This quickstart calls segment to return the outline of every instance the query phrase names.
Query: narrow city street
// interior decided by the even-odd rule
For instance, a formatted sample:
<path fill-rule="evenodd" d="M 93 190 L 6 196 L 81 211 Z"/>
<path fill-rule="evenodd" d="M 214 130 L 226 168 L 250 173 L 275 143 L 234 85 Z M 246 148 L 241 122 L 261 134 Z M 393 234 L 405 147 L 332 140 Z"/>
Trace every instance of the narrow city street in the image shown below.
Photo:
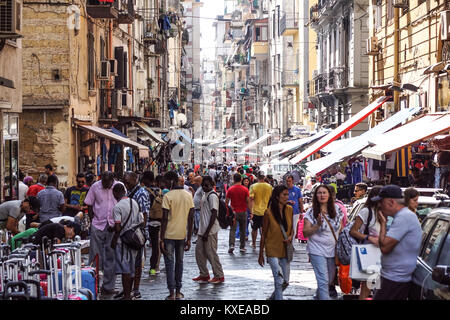
<path fill-rule="evenodd" d="M 247 244 L 247 252 L 242 255 L 237 248 L 233 254 L 228 254 L 228 236 L 229 230 L 220 230 L 219 235 L 219 246 L 218 251 L 225 275 L 225 284 L 197 284 L 191 279 L 198 276 L 198 269 L 195 259 L 195 244 L 185 253 L 184 262 L 183 285 L 182 291 L 186 300 L 265 300 L 271 295 L 274 286 L 272 273 L 268 263 L 262 268 L 258 263 L 259 241 L 257 241 L 257 250 L 252 250 L 250 238 Z M 294 259 L 291 264 L 290 284 L 284 292 L 285 299 L 296 300 L 312 300 L 317 285 L 312 267 L 306 254 L 306 244 L 295 242 L 295 248 Z M 163 300 L 168 294 L 163 258 L 161 258 L 161 273 L 156 276 L 149 276 L 149 260 L 147 256 L 140 287 L 143 300 Z M 117 278 L 116 288 L 121 288 L 120 276 Z M 151 249 L 147 248 L 147 255 L 152 254 Z"/>

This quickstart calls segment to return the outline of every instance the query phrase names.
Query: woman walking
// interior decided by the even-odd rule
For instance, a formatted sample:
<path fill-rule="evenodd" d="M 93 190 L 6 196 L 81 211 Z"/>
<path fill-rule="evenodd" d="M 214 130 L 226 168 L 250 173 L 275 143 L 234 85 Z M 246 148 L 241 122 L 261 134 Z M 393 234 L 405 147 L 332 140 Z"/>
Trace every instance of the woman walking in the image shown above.
<path fill-rule="evenodd" d="M 331 191 L 329 186 L 323 184 L 317 187 L 313 195 L 313 206 L 306 212 L 303 231 L 304 236 L 309 238 L 307 245 L 307 250 L 316 278 L 318 287 L 316 294 L 317 299 L 322 300 L 330 300 L 329 287 L 333 282 L 335 275 L 336 266 L 335 261 L 335 247 L 338 235 L 342 226 L 342 222 L 343 214 L 338 206 L 334 202 Z"/>
<path fill-rule="evenodd" d="M 275 289 L 270 299 L 279 300 L 283 300 L 283 291 L 289 285 L 290 266 L 290 262 L 288 261 L 286 245 L 292 243 L 293 233 L 292 223 L 293 219 L 293 208 L 287 204 L 289 197 L 289 192 L 286 186 L 281 185 L 274 188 L 273 192 L 263 219 L 262 236 L 261 234 L 259 257 L 258 261 L 261 266 L 264 266 L 264 258 L 263 254 L 265 249 L 268 263 L 271 267 L 274 278 Z"/>

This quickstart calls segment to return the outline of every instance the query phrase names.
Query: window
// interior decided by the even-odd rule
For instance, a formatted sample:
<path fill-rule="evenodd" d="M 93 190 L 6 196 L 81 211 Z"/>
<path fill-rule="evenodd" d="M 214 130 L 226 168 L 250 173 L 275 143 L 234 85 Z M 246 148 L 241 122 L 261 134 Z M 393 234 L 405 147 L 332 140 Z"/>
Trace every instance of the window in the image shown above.
<path fill-rule="evenodd" d="M 431 229 L 435 222 L 435 219 L 431 218 L 429 218 L 425 220 L 422 225 L 423 237 L 421 246 L 422 248 L 426 240 Z"/>
<path fill-rule="evenodd" d="M 389 23 L 394 17 L 394 13 L 393 0 L 387 0 L 387 22 Z"/>
<path fill-rule="evenodd" d="M 378 29 L 382 27 L 382 0 L 377 0 L 376 7 L 376 19 L 375 23 L 376 29 Z"/>
<path fill-rule="evenodd" d="M 430 266 L 434 266 L 437 260 L 440 250 L 441 244 L 446 237 L 448 232 L 448 227 L 450 223 L 444 220 L 438 220 L 429 238 L 427 243 L 425 245 L 424 250 L 422 253 L 422 257 L 424 261 Z"/>
<path fill-rule="evenodd" d="M 437 265 L 444 265 L 449 266 L 450 264 L 450 237 L 447 233 L 447 236 L 440 255 Z"/>
<path fill-rule="evenodd" d="M 265 26 L 257 26 L 259 27 L 255 27 L 255 41 L 259 42 L 260 41 L 267 41 L 267 27 Z"/>

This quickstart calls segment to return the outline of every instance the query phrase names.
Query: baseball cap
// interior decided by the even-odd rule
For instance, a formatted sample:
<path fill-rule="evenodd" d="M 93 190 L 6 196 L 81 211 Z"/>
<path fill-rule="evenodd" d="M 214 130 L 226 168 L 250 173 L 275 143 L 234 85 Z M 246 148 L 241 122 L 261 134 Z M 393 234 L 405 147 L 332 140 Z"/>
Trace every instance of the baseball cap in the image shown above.
<path fill-rule="evenodd" d="M 380 191 L 378 195 L 378 196 L 371 198 L 371 201 L 375 201 L 373 202 L 379 201 L 385 198 L 390 198 L 399 199 L 403 198 L 402 191 L 400 187 L 396 185 L 385 185 Z"/>

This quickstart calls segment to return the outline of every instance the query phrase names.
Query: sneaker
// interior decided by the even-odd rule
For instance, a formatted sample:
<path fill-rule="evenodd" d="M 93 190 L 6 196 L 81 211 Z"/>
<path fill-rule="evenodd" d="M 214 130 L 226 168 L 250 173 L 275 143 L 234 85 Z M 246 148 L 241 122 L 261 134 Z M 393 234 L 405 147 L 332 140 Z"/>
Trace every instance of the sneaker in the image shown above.
<path fill-rule="evenodd" d="M 194 281 L 200 283 L 208 283 L 210 281 L 210 277 L 209 275 L 207 276 L 199 276 L 195 278 L 191 279 Z"/>
<path fill-rule="evenodd" d="M 329 289 L 329 296 L 332 298 L 337 298 L 338 296 L 338 294 L 336 290 L 335 286 L 330 286 Z"/>
<path fill-rule="evenodd" d="M 214 277 L 214 278 L 208 281 L 209 283 L 213 284 L 217 284 L 224 283 L 225 279 L 224 281 L 224 277 L 218 278 Z"/>
<path fill-rule="evenodd" d="M 149 275 L 153 276 L 156 275 L 156 270 L 154 269 L 150 269 L 149 271 Z"/>
<path fill-rule="evenodd" d="M 231 245 L 228 251 L 229 254 L 232 254 L 234 251 L 234 247 L 235 246 Z"/>
<path fill-rule="evenodd" d="M 140 291 L 136 290 L 134 290 L 131 294 L 131 296 L 133 300 L 140 299 L 142 298 Z"/>
<path fill-rule="evenodd" d="M 241 253 L 245 253 L 247 251 L 246 248 L 241 248 L 240 251 Z"/>

